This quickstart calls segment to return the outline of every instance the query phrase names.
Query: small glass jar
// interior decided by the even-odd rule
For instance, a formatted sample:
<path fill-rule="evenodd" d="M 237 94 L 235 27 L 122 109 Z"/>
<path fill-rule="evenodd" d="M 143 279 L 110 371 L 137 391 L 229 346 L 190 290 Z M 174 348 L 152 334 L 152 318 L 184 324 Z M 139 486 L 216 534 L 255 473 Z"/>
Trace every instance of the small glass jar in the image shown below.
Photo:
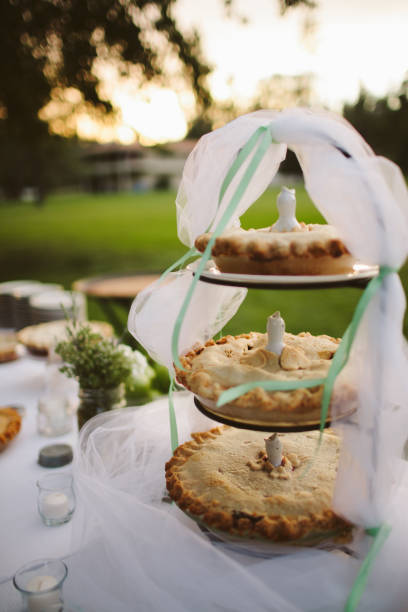
<path fill-rule="evenodd" d="M 89 389 L 79 388 L 79 404 L 77 412 L 78 425 L 78 429 L 81 429 L 85 422 L 94 416 L 103 412 L 124 407 L 126 405 L 125 390 L 125 385 L 122 383 L 116 387 L 105 389 L 101 388 L 95 389 Z"/>
<path fill-rule="evenodd" d="M 68 572 L 67 567 L 64 562 L 56 559 L 40 559 L 26 564 L 16 572 L 13 579 L 13 583 L 16 589 L 21 593 L 23 600 L 23 608 L 24 612 L 58 612 L 63 610 L 64 605 L 62 591 L 63 584 L 67 576 Z"/>
<path fill-rule="evenodd" d="M 51 349 L 47 360 L 44 391 L 38 402 L 37 425 L 37 429 L 40 434 L 53 437 L 63 435 L 73 430 L 73 417 L 78 403 L 77 394 L 77 382 L 69 378 L 59 371 L 62 364 L 60 357 Z"/>
<path fill-rule="evenodd" d="M 58 394 L 50 394 L 41 398 L 38 403 L 37 424 L 37 429 L 40 434 L 53 437 L 63 435 L 73 430 L 73 416 L 75 409 L 75 405 L 70 399 Z"/>
<path fill-rule="evenodd" d="M 64 524 L 70 520 L 75 510 L 75 497 L 72 477 L 69 473 L 59 472 L 61 473 L 48 474 L 37 481 L 38 493 L 38 509 L 41 517 L 45 525 L 50 526 L 54 526 Z"/>

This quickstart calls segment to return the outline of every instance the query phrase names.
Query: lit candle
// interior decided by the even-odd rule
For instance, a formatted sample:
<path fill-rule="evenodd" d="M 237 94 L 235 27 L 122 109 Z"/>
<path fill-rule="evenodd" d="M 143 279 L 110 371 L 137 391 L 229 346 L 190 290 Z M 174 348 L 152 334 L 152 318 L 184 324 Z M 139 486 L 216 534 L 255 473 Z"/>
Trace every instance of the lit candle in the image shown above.
<path fill-rule="evenodd" d="M 296 213 L 296 203 L 295 190 L 283 187 L 277 199 L 277 205 L 279 216 L 277 223 L 273 224 L 270 231 L 279 232 L 289 232 L 300 227 L 295 215 Z"/>
<path fill-rule="evenodd" d="M 27 595 L 27 610 L 30 612 L 57 612 L 62 609 L 61 588 L 54 588 L 58 584 L 55 577 L 47 575 L 40 575 L 32 578 L 26 585 L 25 590 L 29 592 Z"/>
<path fill-rule="evenodd" d="M 69 512 L 69 500 L 66 494 L 62 492 L 54 492 L 50 493 L 44 497 L 41 503 L 41 510 L 43 515 L 48 519 L 59 519 L 65 517 Z"/>
<path fill-rule="evenodd" d="M 284 345 L 283 340 L 285 329 L 285 322 L 281 317 L 279 311 L 276 311 L 273 315 L 269 316 L 267 322 L 267 333 L 268 337 L 266 349 L 267 350 L 276 354 L 279 356 L 281 355 Z"/>
<path fill-rule="evenodd" d="M 269 462 L 275 467 L 280 466 L 282 461 L 282 444 L 279 438 L 277 433 L 275 431 L 270 437 L 265 439 L 265 443 L 266 451 L 268 458 Z"/>

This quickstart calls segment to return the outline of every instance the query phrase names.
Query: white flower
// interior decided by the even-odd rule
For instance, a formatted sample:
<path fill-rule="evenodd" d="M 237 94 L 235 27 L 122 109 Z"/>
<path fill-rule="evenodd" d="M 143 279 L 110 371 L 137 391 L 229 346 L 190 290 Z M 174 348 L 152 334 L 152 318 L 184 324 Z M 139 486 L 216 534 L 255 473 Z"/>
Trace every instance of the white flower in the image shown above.
<path fill-rule="evenodd" d="M 127 381 L 127 384 L 130 388 L 135 385 L 140 385 L 144 386 L 149 384 L 154 374 L 154 370 L 150 367 L 146 358 L 140 351 L 131 349 L 128 345 L 119 344 L 118 348 L 126 357 L 131 368 L 131 373 Z"/>

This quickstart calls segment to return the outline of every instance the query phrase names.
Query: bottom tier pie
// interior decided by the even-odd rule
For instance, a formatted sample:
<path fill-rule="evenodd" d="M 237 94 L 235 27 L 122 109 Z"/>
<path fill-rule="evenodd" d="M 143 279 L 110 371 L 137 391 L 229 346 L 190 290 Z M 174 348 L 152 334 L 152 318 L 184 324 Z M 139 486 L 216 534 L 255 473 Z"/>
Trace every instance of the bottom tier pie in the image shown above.
<path fill-rule="evenodd" d="M 317 453 L 318 432 L 279 434 L 283 449 L 282 463 L 276 468 L 269 461 L 265 452 L 264 433 L 244 430 L 224 426 L 207 432 L 193 434 L 193 440 L 178 447 L 170 461 L 166 465 L 166 481 L 169 494 L 180 508 L 212 528 L 235 535 L 264 538 L 277 542 L 310 544 L 333 537 L 345 541 L 350 538 L 352 525 L 334 513 L 331 508 L 340 444 L 339 438 L 329 431 L 324 434 L 323 441 Z"/>

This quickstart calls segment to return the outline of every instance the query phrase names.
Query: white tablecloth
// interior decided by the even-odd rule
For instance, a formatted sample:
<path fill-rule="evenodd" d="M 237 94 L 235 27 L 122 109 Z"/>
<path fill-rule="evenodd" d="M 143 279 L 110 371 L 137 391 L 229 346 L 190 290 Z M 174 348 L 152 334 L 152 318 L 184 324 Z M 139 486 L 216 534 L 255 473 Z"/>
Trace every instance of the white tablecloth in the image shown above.
<path fill-rule="evenodd" d="M 133 610 L 188 610 L 180 604 L 170 604 L 163 582 L 172 576 L 172 569 L 162 548 L 162 538 L 156 556 L 151 553 L 149 558 L 141 557 L 139 543 L 130 550 L 132 563 L 119 567 L 118 571 L 127 573 L 132 579 L 133 607 L 121 603 L 122 597 L 114 592 L 115 580 L 122 576 L 109 574 L 112 563 L 105 568 L 106 554 L 103 541 L 94 543 L 103 547 L 95 552 L 88 546 L 77 551 L 71 545 L 72 533 L 79 522 L 82 499 L 79 500 L 77 511 L 71 523 L 56 527 L 47 527 L 42 524 L 36 505 L 37 498 L 36 479 L 52 470 L 37 465 L 38 452 L 45 445 L 57 442 L 68 442 L 75 448 L 77 437 L 76 425 L 72 434 L 56 438 L 41 437 L 36 430 L 37 403 L 43 389 L 46 360 L 26 356 L 15 362 L 0 365 L 0 404 L 23 404 L 26 410 L 21 432 L 0 456 L 1 509 L 0 532 L 0 612 L 20 612 L 21 598 L 12 585 L 11 578 L 20 566 L 35 559 L 50 557 L 64 559 L 68 564 L 69 578 L 64 586 L 65 612 L 129 612 Z M 343 609 L 343 605 L 318 606 L 317 601 L 345 600 L 360 562 L 343 554 L 316 551 L 312 553 L 321 565 L 317 578 L 313 564 L 304 568 L 302 556 L 290 555 L 285 558 L 285 567 L 290 572 L 285 576 L 276 576 L 282 561 L 249 560 L 261 585 L 268 585 L 272 579 L 279 583 L 284 596 L 289 595 L 286 609 L 301 610 L 332 610 L 338 612 Z M 137 580 L 136 567 L 150 571 L 150 577 L 157 578 L 163 593 L 159 607 L 138 605 L 149 600 L 141 597 L 143 583 Z M 402 612 L 402 608 L 373 605 L 378 594 L 367 589 L 358 610 L 362 612 L 390 609 Z M 100 583 L 92 584 L 92 570 L 97 573 L 99 559 L 103 575 L 107 576 L 103 591 Z M 297 577 L 294 581 L 297 599 L 301 598 L 304 605 L 291 608 L 292 575 Z M 226 582 L 227 594 L 232 593 L 241 574 L 236 573 Z M 191 610 L 202 612 L 212 609 L 194 599 L 191 603 Z M 238 559 L 242 569 L 246 564 L 243 554 L 228 554 L 232 561 Z M 148 533 L 147 541 L 155 543 L 161 526 L 159 522 L 156 532 Z M 163 417 L 166 409 L 167 399 L 155 403 Z M 269 608 L 252 606 L 253 610 L 279 609 L 278 601 L 274 601 Z M 184 402 L 193 402 L 182 395 L 175 401 L 179 410 Z M 176 536 L 172 553 L 184 543 Z M 381 586 L 383 596 L 382 600 L 389 601 L 389 594 Z M 140 417 L 149 412 L 150 406 L 141 409 Z M 309 584 L 311 571 L 318 582 Z M 199 531 L 197 527 L 189 524 L 185 529 Z M 133 530 L 137 539 L 141 536 L 139 530 Z M 170 510 L 178 512 L 177 508 L 166 505 Z M 194 580 L 188 583 L 194 592 Z M 71 466 L 64 466 L 63 471 L 69 471 Z M 181 419 L 179 432 L 183 435 Z M 184 524 L 180 523 L 181 537 Z M 185 570 L 180 566 L 181 577 Z M 115 515 L 119 508 L 113 507 Z"/>
<path fill-rule="evenodd" d="M 58 437 L 46 437 L 38 434 L 36 427 L 37 407 L 38 399 L 43 391 L 46 359 L 25 356 L 13 362 L 0 364 L 0 405 L 20 404 L 25 408 L 21 431 L 0 455 L 0 572 L 0 584 L 8 580 L 20 566 L 35 559 L 49 557 L 63 557 L 70 551 L 71 523 L 55 527 L 46 527 L 42 522 L 37 509 L 37 491 L 36 480 L 56 468 L 43 468 L 37 463 L 39 450 L 46 445 L 56 443 L 70 443 L 74 448 L 77 437 L 77 427 L 74 419 L 72 433 Z M 71 469 L 69 465 L 59 469 L 66 471 Z M 4 611 L 0 598 L 0 610 Z"/>

